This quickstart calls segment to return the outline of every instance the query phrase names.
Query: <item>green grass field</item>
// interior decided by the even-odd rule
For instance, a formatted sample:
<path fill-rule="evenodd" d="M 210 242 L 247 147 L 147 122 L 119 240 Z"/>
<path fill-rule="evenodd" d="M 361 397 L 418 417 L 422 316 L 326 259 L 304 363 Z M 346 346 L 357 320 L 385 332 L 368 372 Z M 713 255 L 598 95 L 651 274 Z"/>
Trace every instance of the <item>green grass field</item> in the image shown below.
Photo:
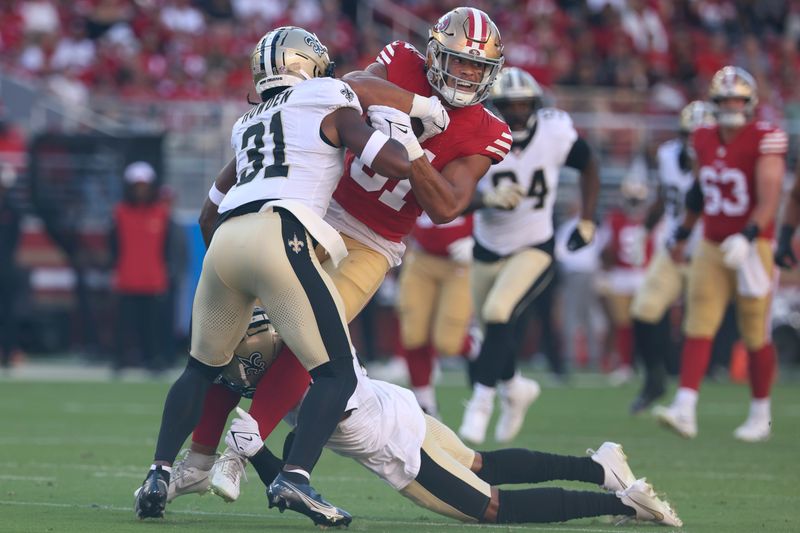
<path fill-rule="evenodd" d="M 311 521 L 299 515 L 268 510 L 262 485 L 253 471 L 239 501 L 229 505 L 214 496 L 186 496 L 169 505 L 166 520 L 137 521 L 132 511 L 133 491 L 140 483 L 151 458 L 167 383 L 52 383 L 0 380 L 0 532 L 180 532 L 313 531 Z M 649 417 L 631 418 L 625 412 L 635 387 L 608 389 L 592 376 L 578 376 L 578 387 L 546 389 L 531 411 L 523 431 L 513 446 L 578 455 L 608 439 L 623 443 L 635 475 L 647 477 L 659 492 L 667 495 L 683 519 L 685 532 L 777 532 L 800 531 L 800 392 L 796 382 L 776 386 L 774 397 L 774 435 L 770 442 L 755 445 L 736 442 L 730 433 L 746 416 L 749 391 L 742 385 L 706 384 L 700 403 L 700 436 L 688 442 L 661 429 Z M 608 520 L 580 520 L 562 524 L 522 526 L 466 526 L 415 507 L 362 467 L 326 452 L 314 473 L 314 484 L 326 497 L 355 515 L 350 531 L 423 533 L 461 530 L 605 532 L 621 531 Z M 467 394 L 458 375 L 447 374 L 439 393 L 445 421 L 455 427 L 460 420 L 462 403 Z M 630 523 L 621 527 L 625 531 L 668 531 L 651 525 Z M 281 428 L 267 442 L 279 450 L 285 429 Z M 597 489 L 589 485 L 567 484 L 571 488 Z"/>

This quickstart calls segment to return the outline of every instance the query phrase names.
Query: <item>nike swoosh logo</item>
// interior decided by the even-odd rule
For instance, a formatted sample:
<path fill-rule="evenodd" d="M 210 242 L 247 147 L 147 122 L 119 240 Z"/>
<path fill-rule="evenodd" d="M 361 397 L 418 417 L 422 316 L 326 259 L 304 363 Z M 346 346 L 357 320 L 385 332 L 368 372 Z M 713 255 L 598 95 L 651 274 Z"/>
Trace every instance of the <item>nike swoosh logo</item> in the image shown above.
<path fill-rule="evenodd" d="M 664 514 L 657 510 L 653 509 L 642 503 L 635 498 L 629 494 L 628 497 L 639 506 L 644 509 L 648 511 L 656 520 L 660 522 L 664 520 Z"/>
<path fill-rule="evenodd" d="M 406 134 L 408 133 L 408 129 L 403 127 L 397 126 L 395 126 L 397 130 L 404 134 Z"/>

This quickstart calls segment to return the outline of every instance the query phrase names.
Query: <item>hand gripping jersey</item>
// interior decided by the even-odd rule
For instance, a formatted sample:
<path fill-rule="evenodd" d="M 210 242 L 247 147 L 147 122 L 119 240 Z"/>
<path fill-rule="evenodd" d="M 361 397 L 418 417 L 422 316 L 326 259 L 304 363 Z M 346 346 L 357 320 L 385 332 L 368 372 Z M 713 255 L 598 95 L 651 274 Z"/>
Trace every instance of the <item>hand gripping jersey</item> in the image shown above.
<path fill-rule="evenodd" d="M 745 227 L 758 200 L 755 170 L 757 159 L 763 155 L 774 155 L 785 156 L 788 146 L 786 133 L 767 122 L 755 121 L 744 125 L 727 145 L 721 141 L 718 127 L 700 128 L 694 132 L 693 141 L 699 169 L 699 177 L 704 197 L 704 208 L 703 217 L 705 238 L 715 242 L 721 242 L 728 236 L 741 231 Z M 774 221 L 761 230 L 761 237 L 772 238 L 774 233 Z"/>
<path fill-rule="evenodd" d="M 512 150 L 504 160 L 491 168 L 479 183 L 478 190 L 484 192 L 507 180 L 518 183 L 527 191 L 527 195 L 514 210 L 487 208 L 478 210 L 475 216 L 475 239 L 482 246 L 501 256 L 507 256 L 521 249 L 546 242 L 554 235 L 552 220 L 560 169 L 564 164 L 578 136 L 570 117 L 566 112 L 553 108 L 545 108 L 538 111 L 534 133 L 525 145 L 514 144 Z"/>
<path fill-rule="evenodd" d="M 376 173 L 348 151 L 345 160 L 344 174 L 334 194 L 334 200 L 357 222 L 364 225 L 389 243 L 397 243 L 412 230 L 415 220 L 423 212 L 413 193 L 410 180 L 390 180 Z M 488 157 L 494 162 L 502 161 L 510 149 L 511 137 L 508 126 L 478 103 L 468 107 L 449 109 L 450 125 L 446 131 L 426 141 L 422 146 L 433 167 L 440 171 L 450 162 L 459 158 L 478 154 Z M 376 60 L 386 67 L 388 80 L 404 89 L 426 97 L 432 95 L 433 91 L 425 75 L 423 56 L 410 44 L 396 40 L 381 51 Z M 339 227 L 333 222 L 339 230 L 350 233 L 348 228 Z"/>
<path fill-rule="evenodd" d="M 411 234 L 414 239 L 421 249 L 429 254 L 446 257 L 449 256 L 448 246 L 455 241 L 472 235 L 473 229 L 473 215 L 460 216 L 450 222 L 438 225 L 433 222 L 424 212 L 417 220 Z"/>
<path fill-rule="evenodd" d="M 266 199 L 288 199 L 302 203 L 320 217 L 324 215 L 335 187 L 342 174 L 342 149 L 327 144 L 319 135 L 322 120 L 337 108 L 350 107 L 362 113 L 358 98 L 346 83 L 332 78 L 312 78 L 287 89 L 268 101 L 257 105 L 237 120 L 232 129 L 231 143 L 235 153 L 237 182 L 225 196 L 218 210 L 222 213 L 249 202 Z"/>
<path fill-rule="evenodd" d="M 679 162 L 680 154 L 684 144 L 677 138 L 665 142 L 658 147 L 657 154 L 658 173 L 665 201 L 665 214 L 659 232 L 659 241 L 661 245 L 674 234 L 675 230 L 682 219 L 684 211 L 686 194 L 694 182 L 694 177 L 691 169 L 687 170 L 682 169 Z M 697 224 L 694 229 L 689 239 L 687 247 L 687 256 L 693 250 L 702 232 L 702 224 Z"/>

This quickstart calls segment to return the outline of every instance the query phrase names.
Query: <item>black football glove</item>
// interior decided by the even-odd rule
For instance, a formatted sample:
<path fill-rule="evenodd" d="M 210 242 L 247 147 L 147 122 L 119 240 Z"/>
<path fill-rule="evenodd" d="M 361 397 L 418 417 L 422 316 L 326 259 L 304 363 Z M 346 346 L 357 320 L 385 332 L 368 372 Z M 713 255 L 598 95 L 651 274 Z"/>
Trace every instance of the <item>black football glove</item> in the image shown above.
<path fill-rule="evenodd" d="M 586 246 L 593 240 L 596 228 L 595 222 L 583 219 L 578 221 L 577 225 L 570 235 L 566 244 L 568 251 L 575 251 Z"/>
<path fill-rule="evenodd" d="M 792 248 L 792 238 L 794 234 L 794 228 L 787 225 L 782 225 L 780 232 L 777 247 L 774 256 L 775 263 L 782 268 L 787 269 L 793 268 L 799 264 Z"/>

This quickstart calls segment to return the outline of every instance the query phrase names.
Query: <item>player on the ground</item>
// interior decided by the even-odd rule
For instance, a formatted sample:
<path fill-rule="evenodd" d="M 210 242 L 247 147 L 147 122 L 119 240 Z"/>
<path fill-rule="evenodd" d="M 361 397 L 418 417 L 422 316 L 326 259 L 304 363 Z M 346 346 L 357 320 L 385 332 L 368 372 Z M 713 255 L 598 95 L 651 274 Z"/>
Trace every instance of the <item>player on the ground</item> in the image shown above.
<path fill-rule="evenodd" d="M 680 386 L 670 407 L 657 406 L 653 412 L 661 423 L 688 439 L 697 435 L 696 409 L 699 388 L 709 362 L 712 341 L 730 300 L 734 300 L 740 333 L 748 352 L 752 400 L 748 418 L 733 432 L 736 439 L 752 442 L 768 439 L 771 431 L 770 392 L 775 370 L 775 353 L 770 338 L 768 317 L 773 287 L 772 243 L 775 219 L 780 199 L 788 140 L 785 132 L 767 122 L 756 120 L 757 89 L 754 78 L 742 68 L 727 66 L 715 73 L 709 89 L 709 98 L 715 106 L 716 126 L 697 129 L 693 136 L 697 172 L 695 184 L 687 195 L 687 214 L 676 232 L 672 257 L 680 257 L 694 223 L 702 211 L 703 237 L 691 259 L 684 330 L 686 335 L 682 356 Z"/>
<path fill-rule="evenodd" d="M 641 390 L 631 406 L 631 413 L 638 413 L 650 407 L 652 403 L 664 394 L 666 373 L 665 367 L 669 352 L 670 343 L 667 311 L 684 293 L 687 275 L 687 262 L 675 263 L 663 242 L 648 268 L 644 281 L 635 294 L 631 308 L 634 351 L 640 354 L 644 362 L 644 382 Z M 644 224 L 651 230 L 659 224 L 658 233 L 666 238 L 673 236 L 682 216 L 686 194 L 694 182 L 690 141 L 690 135 L 697 127 L 713 125 L 713 109 L 707 102 L 696 100 L 685 106 L 679 114 L 679 136 L 658 146 L 657 156 L 659 187 L 657 199 L 650 207 Z M 697 225 L 688 240 L 685 251 L 687 260 L 700 238 L 701 228 Z"/>
<path fill-rule="evenodd" d="M 373 104 L 391 105 L 421 119 L 426 129 L 421 142 L 428 159 L 412 163 L 412 178 L 401 186 L 376 172 L 355 153 L 347 153 L 343 176 L 324 219 L 341 233 L 349 254 L 337 267 L 326 260 L 322 266 L 330 275 L 344 302 L 345 316 L 349 321 L 363 308 L 378 288 L 389 268 L 400 264 L 405 247 L 402 240 L 411 230 L 419 214 L 424 210 L 434 222 L 444 223 L 454 219 L 469 205 L 476 184 L 491 165 L 503 159 L 510 148 L 511 135 L 506 125 L 481 105 L 503 62 L 502 45 L 497 28 L 485 13 L 473 8 L 456 8 L 443 16 L 431 30 L 425 57 L 407 42 L 396 41 L 383 48 L 376 60 L 363 71 L 348 74 L 343 78 L 357 94 L 364 107 Z M 175 495 L 204 489 L 209 482 L 209 470 L 229 413 L 239 401 L 239 395 L 220 386 L 213 386 L 206 398 L 203 417 L 193 436 L 192 450 L 181 464 L 180 486 L 173 487 Z M 257 386 L 250 411 L 261 421 L 261 431 L 268 433 L 308 386 L 308 375 L 293 357 L 279 357 L 276 363 L 284 368 Z M 217 205 L 231 186 L 233 173 L 230 163 L 220 173 L 201 214 L 201 225 L 209 242 Z M 237 493 L 242 464 L 239 460 L 224 461 L 225 470 L 215 470 L 215 486 L 228 487 L 230 496 Z M 439 97 L 448 106 L 447 113 L 438 105 Z"/>
<path fill-rule="evenodd" d="M 136 496 L 135 511 L 139 518 L 162 517 L 168 494 L 171 466 L 181 446 L 198 421 L 207 389 L 230 360 L 250 321 L 254 302 L 260 300 L 279 334 L 315 380 L 298 417 L 297 446 L 293 448 L 286 465 L 267 490 L 270 505 L 295 510 L 324 525 L 349 524 L 351 516 L 323 500 L 309 483 L 310 474 L 357 384 L 352 362 L 353 352 L 339 294 L 312 251 L 313 241 L 320 243 L 336 263 L 348 253 L 339 235 L 322 218 L 341 175 L 344 147 L 348 147 L 385 174 L 396 179 L 406 178 L 412 173 L 410 161 L 424 155 L 410 128 L 408 116 L 398 111 L 382 110 L 378 118 L 403 127 L 392 131 L 405 145 L 366 125 L 358 98 L 345 82 L 333 78 L 332 64 L 325 48 L 314 35 L 298 27 L 280 27 L 264 35 L 252 54 L 251 62 L 256 88 L 262 102 L 240 117 L 232 128 L 231 143 L 236 155 L 236 186 L 226 195 L 219 208 L 221 217 L 205 258 L 193 305 L 191 355 L 186 368 L 167 394 L 153 465 Z"/>
<path fill-rule="evenodd" d="M 424 212 L 418 219 L 411 235 L 411 246 L 405 255 L 398 282 L 397 308 L 401 346 L 408 368 L 411 388 L 419 404 L 427 414 L 438 417 L 438 408 L 432 377 L 436 355 L 455 356 L 464 352 L 472 311 L 469 282 L 473 242 L 472 233 L 473 221 L 470 213 L 445 224 L 435 225 Z"/>
<path fill-rule="evenodd" d="M 605 441 L 597 450 L 586 450 L 590 457 L 577 457 L 538 452 L 526 449 L 507 449 L 479 452 L 470 449 L 446 426 L 421 410 L 410 391 L 388 383 L 371 379 L 357 369 L 359 379 L 356 391 L 347 405 L 346 414 L 326 446 L 336 453 L 354 459 L 419 506 L 463 522 L 506 523 L 538 523 L 559 522 L 589 516 L 620 515 L 680 527 L 683 523 L 667 502 L 658 498 L 650 485 L 643 479 L 636 479 L 619 444 Z M 257 421 L 239 408 L 239 418 L 234 419 L 226 438 L 229 448 L 239 455 L 250 457 L 265 485 L 280 471 L 282 462 L 263 445 Z M 497 485 L 538 483 L 553 480 L 571 480 L 597 484 L 610 493 L 568 490 L 553 487 L 516 490 L 499 489 Z M 291 432 L 283 449 L 293 447 Z"/>
<path fill-rule="evenodd" d="M 774 258 L 777 265 L 787 269 L 796 267 L 798 263 L 792 244 L 792 241 L 797 227 L 800 222 L 800 164 L 799 162 L 796 170 L 794 183 L 785 209 L 786 209 L 780 231 Z"/>
<path fill-rule="evenodd" d="M 491 91 L 491 103 L 510 126 L 513 140 L 511 151 L 503 162 L 493 167 L 480 182 L 478 188 L 480 201 L 475 216 L 473 262 L 471 283 L 474 308 L 485 337 L 473 373 L 476 380 L 471 398 L 466 407 L 459 434 L 464 439 L 479 444 L 484 441 L 496 394 L 501 398 L 501 411 L 494 437 L 499 442 L 509 442 L 519 432 L 529 405 L 538 397 L 540 390 L 537 382 L 522 377 L 516 371 L 516 359 L 519 349 L 516 330 L 525 325 L 521 323 L 525 310 L 551 280 L 554 273 L 553 211 L 561 167 L 567 166 L 579 170 L 582 201 L 580 221 L 570 238 L 569 248 L 574 250 L 586 245 L 593 239 L 595 228 L 593 220 L 599 184 L 597 164 L 586 141 L 578 135 L 568 114 L 556 108 L 542 107 L 542 90 L 533 77 L 519 68 L 504 68 Z M 489 202 L 503 190 L 510 200 Z"/>

